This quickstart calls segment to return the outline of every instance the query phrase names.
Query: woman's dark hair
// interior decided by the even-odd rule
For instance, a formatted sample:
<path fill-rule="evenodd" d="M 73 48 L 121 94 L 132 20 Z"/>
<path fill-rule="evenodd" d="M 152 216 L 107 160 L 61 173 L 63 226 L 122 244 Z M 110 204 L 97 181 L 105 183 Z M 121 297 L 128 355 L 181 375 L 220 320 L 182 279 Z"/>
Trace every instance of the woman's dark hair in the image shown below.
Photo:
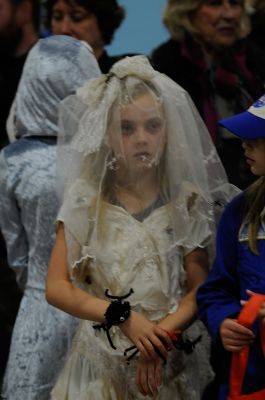
<path fill-rule="evenodd" d="M 103 41 L 107 45 L 111 43 L 114 34 L 118 27 L 119 27 L 125 16 L 125 9 L 118 4 L 117 0 L 64 0 L 66 4 L 69 4 L 70 6 L 77 5 L 86 9 L 90 12 L 96 16 L 98 23 L 99 28 L 102 34 Z M 49 29 L 51 24 L 52 10 L 54 5 L 56 4 L 57 0 L 46 0 L 47 18 L 47 26 Z"/>

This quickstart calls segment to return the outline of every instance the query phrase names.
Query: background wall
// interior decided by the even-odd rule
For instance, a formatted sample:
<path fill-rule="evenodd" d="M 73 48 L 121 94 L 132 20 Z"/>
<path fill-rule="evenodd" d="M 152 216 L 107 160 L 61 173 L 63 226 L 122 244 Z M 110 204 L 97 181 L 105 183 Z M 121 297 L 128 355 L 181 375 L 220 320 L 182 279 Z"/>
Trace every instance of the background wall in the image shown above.
<path fill-rule="evenodd" d="M 109 54 L 113 55 L 123 53 L 139 53 L 148 55 L 152 49 L 168 38 L 168 34 L 161 20 L 163 8 L 164 8 L 167 0 L 119 0 L 119 4 L 125 7 L 127 16 L 121 26 L 116 33 L 113 41 L 111 45 L 107 47 Z"/>

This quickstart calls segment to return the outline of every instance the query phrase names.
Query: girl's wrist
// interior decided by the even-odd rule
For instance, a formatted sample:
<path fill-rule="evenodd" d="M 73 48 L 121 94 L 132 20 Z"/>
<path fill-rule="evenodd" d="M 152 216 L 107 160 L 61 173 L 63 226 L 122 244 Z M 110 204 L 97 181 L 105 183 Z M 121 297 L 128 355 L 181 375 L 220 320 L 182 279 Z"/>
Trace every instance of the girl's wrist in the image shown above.
<path fill-rule="evenodd" d="M 129 301 L 125 300 L 133 293 L 133 289 L 130 289 L 129 293 L 123 296 L 117 296 L 109 294 L 109 290 L 106 288 L 105 293 L 106 297 L 111 300 L 106 309 L 104 313 L 104 321 L 100 324 L 93 325 L 94 329 L 99 331 L 101 330 L 105 331 L 110 345 L 114 349 L 116 349 L 112 341 L 109 331 L 114 326 L 118 326 L 122 325 L 129 319 L 131 312 L 131 307 Z"/>
<path fill-rule="evenodd" d="M 176 325 L 175 321 L 173 321 L 173 319 L 169 316 L 159 322 L 158 325 L 161 328 L 165 331 L 168 332 L 173 332 L 179 330 L 183 330 L 183 329 Z"/>

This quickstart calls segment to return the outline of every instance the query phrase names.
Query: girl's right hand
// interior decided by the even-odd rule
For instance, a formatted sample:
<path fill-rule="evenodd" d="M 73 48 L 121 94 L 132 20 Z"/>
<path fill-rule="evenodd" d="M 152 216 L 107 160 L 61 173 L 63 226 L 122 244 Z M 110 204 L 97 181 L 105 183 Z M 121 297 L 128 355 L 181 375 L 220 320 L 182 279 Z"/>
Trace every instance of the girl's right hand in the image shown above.
<path fill-rule="evenodd" d="M 146 318 L 136 312 L 131 311 L 130 317 L 123 323 L 119 325 L 121 330 L 131 341 L 144 356 L 149 359 L 156 359 L 158 353 L 166 359 L 168 354 L 168 350 L 173 347 L 172 341 L 167 332 L 157 325 L 153 323 Z"/>
<path fill-rule="evenodd" d="M 141 354 L 138 360 L 137 365 L 136 378 L 136 382 L 139 392 L 144 396 L 156 397 L 158 393 L 159 387 L 162 385 L 163 371 L 164 364 L 162 359 L 157 355 L 155 360 L 151 360 L 147 359 Z"/>
<path fill-rule="evenodd" d="M 255 337 L 254 333 L 249 329 L 243 326 L 233 319 L 228 318 L 224 319 L 220 326 L 220 334 L 222 342 L 224 347 L 227 351 L 236 352 L 240 351 L 243 347 L 252 343 Z"/>

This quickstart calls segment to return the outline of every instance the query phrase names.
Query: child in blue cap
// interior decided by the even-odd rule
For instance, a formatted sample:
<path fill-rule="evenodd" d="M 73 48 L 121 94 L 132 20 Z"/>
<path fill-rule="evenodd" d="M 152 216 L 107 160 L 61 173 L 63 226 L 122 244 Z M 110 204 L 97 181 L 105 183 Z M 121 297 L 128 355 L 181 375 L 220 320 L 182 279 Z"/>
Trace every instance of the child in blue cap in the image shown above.
<path fill-rule="evenodd" d="M 230 365 L 232 352 L 240 352 L 244 346 L 251 344 L 249 361 L 243 385 L 242 394 L 251 393 L 265 387 L 265 361 L 262 353 L 258 329 L 258 324 L 251 330 L 239 324 L 236 319 L 242 307 L 242 300 L 248 300 L 253 292 L 265 294 L 265 94 L 246 111 L 221 121 L 220 124 L 242 139 L 242 144 L 245 154 L 246 160 L 250 167 L 252 173 L 260 178 L 230 202 L 223 213 L 218 230 L 216 246 L 216 258 L 212 269 L 206 281 L 198 290 L 197 299 L 199 310 L 199 317 L 206 325 L 212 337 L 213 343 L 213 358 L 215 365 L 217 394 L 214 398 L 219 400 L 227 399 L 228 393 Z M 259 315 L 262 321 L 265 325 L 265 303 L 262 304 Z"/>

